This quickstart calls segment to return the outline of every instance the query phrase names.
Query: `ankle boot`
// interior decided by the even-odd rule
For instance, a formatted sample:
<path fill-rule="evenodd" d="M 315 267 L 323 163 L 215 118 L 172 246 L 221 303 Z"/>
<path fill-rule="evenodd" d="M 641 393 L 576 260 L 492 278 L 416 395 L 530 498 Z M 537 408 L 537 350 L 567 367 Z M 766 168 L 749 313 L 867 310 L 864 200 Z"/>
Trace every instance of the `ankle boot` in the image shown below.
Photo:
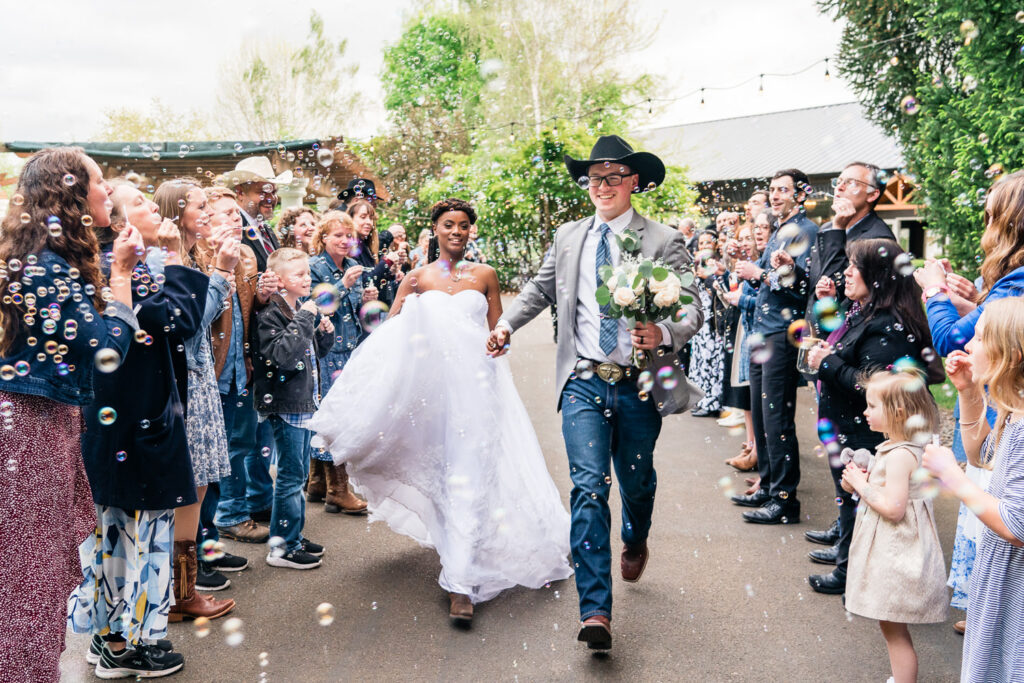
<path fill-rule="evenodd" d="M 450 618 L 457 622 L 468 624 L 472 619 L 474 612 L 473 605 L 468 595 L 449 592 L 450 604 L 450 610 L 449 614 Z"/>
<path fill-rule="evenodd" d="M 750 450 L 725 461 L 726 464 L 731 466 L 740 471 L 746 472 L 756 469 L 757 465 L 757 457 L 756 453 Z"/>
<path fill-rule="evenodd" d="M 173 570 L 173 586 L 175 603 L 170 609 L 168 620 L 174 622 L 201 617 L 212 619 L 225 615 L 234 608 L 235 602 L 230 599 L 214 599 L 200 593 L 195 588 L 198 567 L 197 562 L 196 545 L 194 540 L 174 541 Z"/>
<path fill-rule="evenodd" d="M 333 465 L 329 463 L 324 463 L 327 477 L 327 491 L 325 501 L 325 512 L 332 513 L 340 512 L 353 515 L 362 515 L 367 513 L 367 503 L 353 494 L 349 489 L 347 472 L 344 464 L 340 465 Z"/>
<path fill-rule="evenodd" d="M 326 475 L 325 471 L 329 465 L 324 461 L 315 459 L 311 459 L 309 476 L 306 488 L 306 500 L 309 502 L 322 502 L 325 498 L 327 487 Z"/>

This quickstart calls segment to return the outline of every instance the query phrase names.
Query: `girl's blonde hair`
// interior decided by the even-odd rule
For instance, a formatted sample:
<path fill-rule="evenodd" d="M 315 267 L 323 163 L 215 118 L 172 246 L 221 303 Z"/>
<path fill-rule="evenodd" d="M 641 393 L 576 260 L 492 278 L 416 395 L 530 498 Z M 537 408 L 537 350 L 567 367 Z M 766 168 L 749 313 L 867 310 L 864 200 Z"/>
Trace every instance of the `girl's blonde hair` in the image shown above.
<path fill-rule="evenodd" d="M 939 416 L 937 406 L 927 386 L 924 375 L 917 369 L 901 369 L 892 371 L 881 371 L 871 374 L 865 385 L 867 391 L 874 391 L 880 402 L 888 421 L 887 434 L 890 439 L 900 441 L 920 441 L 920 433 L 935 434 L 939 429 Z"/>
<path fill-rule="evenodd" d="M 324 213 L 316 227 L 311 243 L 312 253 L 317 256 L 325 251 L 324 239 L 331 229 L 340 225 L 346 230 L 351 237 L 355 238 L 355 226 L 350 214 L 341 211 L 334 210 Z"/>
<path fill-rule="evenodd" d="M 978 323 L 982 321 L 980 335 L 988 360 L 988 370 L 984 375 L 974 377 L 975 382 L 987 388 L 988 402 L 997 409 L 996 431 L 986 456 L 988 468 L 993 465 L 991 456 L 994 452 L 1010 412 L 1024 408 L 1024 301 L 1013 296 L 987 303 Z"/>
<path fill-rule="evenodd" d="M 983 301 L 998 280 L 1024 264 L 1024 170 L 1007 175 L 992 185 L 985 210 L 986 226 L 981 238 L 980 244 L 985 254 L 984 260 L 980 268 L 983 282 L 983 291 L 977 300 Z"/>

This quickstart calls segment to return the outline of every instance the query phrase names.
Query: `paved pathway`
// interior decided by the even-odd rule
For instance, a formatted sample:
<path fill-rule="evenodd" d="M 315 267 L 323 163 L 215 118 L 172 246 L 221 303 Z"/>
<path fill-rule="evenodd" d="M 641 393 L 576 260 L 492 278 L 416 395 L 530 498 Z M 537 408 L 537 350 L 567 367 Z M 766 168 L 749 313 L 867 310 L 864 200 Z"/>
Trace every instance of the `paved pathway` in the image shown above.
<path fill-rule="evenodd" d="M 264 563 L 265 547 L 230 543 L 230 551 L 250 557 L 252 568 L 232 576 L 233 587 L 222 593 L 239 602 L 234 615 L 243 621 L 244 642 L 233 647 L 226 644 L 221 621 L 201 640 L 190 624 L 171 625 L 170 636 L 186 658 L 186 667 L 173 681 L 258 681 L 262 674 L 275 681 L 520 681 L 593 679 L 659 681 L 885 681 L 889 674 L 886 650 L 876 624 L 847 614 L 837 597 L 820 596 L 809 589 L 805 576 L 822 568 L 807 561 L 806 552 L 816 547 L 803 540 L 803 530 L 828 526 L 835 514 L 826 461 L 814 455 L 814 405 L 806 388 L 800 394 L 799 419 L 803 459 L 803 524 L 781 527 L 747 525 L 723 494 L 723 485 L 741 487 L 743 475 L 733 474 L 721 461 L 738 450 L 741 439 L 716 426 L 713 420 L 679 416 L 666 420 L 656 453 L 659 487 L 651 539 L 652 556 L 642 581 L 632 586 L 615 579 L 614 653 L 607 657 L 591 655 L 575 643 L 578 611 L 572 579 L 538 591 L 512 590 L 479 607 L 471 631 L 456 630 L 448 624 L 446 598 L 435 582 L 440 567 L 435 554 L 379 524 L 310 509 L 306 535 L 328 547 L 323 568 L 305 573 L 271 568 Z M 516 381 L 533 421 L 553 477 L 567 502 L 570 487 L 553 386 L 554 346 L 546 313 L 517 334 L 511 359 Z M 953 611 L 947 624 L 911 628 L 921 661 L 921 681 L 952 681 L 958 678 L 962 640 L 951 629 Z M 96 680 L 82 658 L 88 639 L 70 634 L 63 662 L 66 681 Z M 944 497 L 936 505 L 947 557 L 952 544 L 956 506 Z M 318 624 L 317 605 L 332 603 L 337 618 L 328 627 Z M 613 493 L 613 521 L 618 526 L 618 497 Z"/>

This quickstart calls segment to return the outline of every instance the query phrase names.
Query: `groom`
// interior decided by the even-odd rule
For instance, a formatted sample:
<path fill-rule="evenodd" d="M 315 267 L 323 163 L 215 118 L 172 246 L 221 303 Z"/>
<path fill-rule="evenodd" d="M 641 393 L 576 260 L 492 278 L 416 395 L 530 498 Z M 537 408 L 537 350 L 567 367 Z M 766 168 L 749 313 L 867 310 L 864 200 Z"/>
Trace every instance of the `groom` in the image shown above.
<path fill-rule="evenodd" d="M 556 379 L 561 391 L 558 404 L 563 416 L 563 432 L 574 486 L 571 493 L 571 545 L 582 620 L 578 639 L 593 649 L 610 649 L 612 596 L 609 494 L 613 464 L 622 502 L 622 548 L 620 566 L 623 581 L 638 582 L 648 559 L 647 543 L 657 482 L 652 457 L 662 421 L 656 401 L 638 392 L 636 368 L 629 367 L 633 347 L 649 352 L 662 347 L 678 352 L 700 328 L 703 316 L 693 284 L 683 290 L 693 298 L 679 322 L 666 321 L 629 327 L 625 321 L 604 317 L 595 293 L 601 282 L 597 271 L 604 264 L 618 265 L 621 252 L 616 238 L 629 229 L 639 237 L 642 256 L 658 259 L 677 272 L 688 269 L 691 262 L 681 233 L 643 217 L 631 207 L 632 194 L 656 188 L 665 178 L 665 166 L 651 153 L 636 152 L 618 136 L 601 136 L 586 161 L 564 157 L 570 177 L 588 190 L 596 215 L 560 226 L 537 276 L 528 283 L 489 335 L 488 350 L 493 357 L 505 353 L 511 334 L 549 306 L 558 305 Z"/>

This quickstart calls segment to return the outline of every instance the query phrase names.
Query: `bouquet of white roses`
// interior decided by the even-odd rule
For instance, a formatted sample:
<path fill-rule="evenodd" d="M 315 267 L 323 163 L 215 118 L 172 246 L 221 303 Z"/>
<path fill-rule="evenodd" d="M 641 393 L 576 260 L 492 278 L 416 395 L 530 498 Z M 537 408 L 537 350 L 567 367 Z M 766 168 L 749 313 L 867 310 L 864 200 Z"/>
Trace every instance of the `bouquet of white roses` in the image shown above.
<path fill-rule="evenodd" d="M 693 297 L 683 293 L 683 287 L 692 284 L 694 277 L 693 272 L 676 273 L 660 261 L 626 253 L 635 249 L 627 249 L 633 236 L 627 233 L 620 241 L 622 256 L 618 266 L 605 265 L 598 271 L 603 284 L 597 288 L 596 299 L 599 305 L 607 308 L 606 316 L 616 319 L 625 318 L 631 322 L 647 323 L 671 319 L 678 321 L 683 313 L 683 306 L 693 302 Z M 634 365 L 643 358 L 634 354 Z"/>

